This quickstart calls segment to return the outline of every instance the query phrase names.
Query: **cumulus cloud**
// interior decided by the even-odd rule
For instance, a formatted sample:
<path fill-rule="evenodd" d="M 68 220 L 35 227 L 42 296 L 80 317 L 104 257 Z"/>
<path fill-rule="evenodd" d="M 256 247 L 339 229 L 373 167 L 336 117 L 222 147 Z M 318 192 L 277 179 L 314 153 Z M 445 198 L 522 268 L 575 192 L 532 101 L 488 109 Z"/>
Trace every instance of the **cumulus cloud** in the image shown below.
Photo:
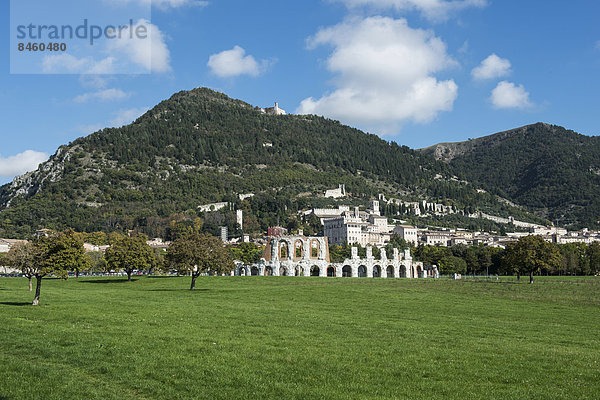
<path fill-rule="evenodd" d="M 79 82 L 83 87 L 97 89 L 102 89 L 106 87 L 108 83 L 108 79 L 100 75 L 82 74 L 79 78 Z"/>
<path fill-rule="evenodd" d="M 482 61 L 480 65 L 473 69 L 471 73 L 473 78 L 477 80 L 481 80 L 494 79 L 504 77 L 511 73 L 511 64 L 509 60 L 501 58 L 495 54 L 492 54 Z"/>
<path fill-rule="evenodd" d="M 140 108 L 136 108 L 128 109 L 121 110 L 116 113 L 115 118 L 109 121 L 110 126 L 117 128 L 131 123 L 149 110 L 149 107 L 144 107 Z"/>
<path fill-rule="evenodd" d="M 241 47 L 236 45 L 233 49 L 224 51 L 210 56 L 207 64 L 212 73 L 222 78 L 237 77 L 235 76 L 247 75 L 256 77 L 262 74 L 268 68 L 269 62 L 268 60 L 263 60 L 259 62 L 251 55 L 246 55 L 246 51 Z"/>
<path fill-rule="evenodd" d="M 121 38 L 118 39 L 108 40 L 108 50 L 109 54 L 116 54 L 143 68 L 145 71 L 155 73 L 163 73 L 171 70 L 170 61 L 170 52 L 166 44 L 164 35 L 157 26 L 144 19 L 139 19 L 133 27 L 128 27 L 122 31 Z M 139 37 L 135 34 L 129 35 L 129 28 L 134 32 L 138 32 L 138 27 L 145 27 L 147 34 L 147 38 Z"/>
<path fill-rule="evenodd" d="M 308 41 L 309 49 L 322 45 L 332 45 L 333 51 L 327 60 L 327 68 L 336 75 L 333 81 L 336 89 L 318 99 L 312 97 L 304 100 L 296 111 L 300 114 L 317 114 L 341 120 L 345 122 L 377 130 L 382 134 L 396 133 L 403 121 L 423 123 L 433 120 L 441 111 L 450 111 L 457 96 L 458 87 L 453 80 L 439 81 L 433 74 L 458 64 L 446 53 L 446 44 L 430 31 L 410 28 L 405 20 L 382 17 L 372 17 L 363 19 L 352 19 L 335 26 L 321 30 Z"/>
<path fill-rule="evenodd" d="M 186 6 L 195 6 L 204 7 L 210 4 L 208 1 L 194 0 L 103 0 L 107 3 L 114 5 L 127 5 L 131 3 L 136 3 L 142 6 L 153 6 L 162 10 L 165 10 L 171 8 L 178 8 Z"/>
<path fill-rule="evenodd" d="M 101 50 L 108 55 L 104 58 L 96 59 L 90 56 L 78 57 L 68 53 L 46 55 L 42 61 L 42 69 L 44 73 L 59 73 L 93 75 L 124 73 L 162 73 L 171 71 L 170 60 L 170 52 L 167 46 L 164 35 L 157 26 L 144 19 L 140 19 L 132 27 L 126 26 L 120 31 L 120 37 L 104 40 L 105 47 Z M 145 36 L 135 34 L 141 26 L 145 29 Z M 130 35 L 130 29 L 135 33 Z M 97 80 L 98 85 L 103 83 Z"/>
<path fill-rule="evenodd" d="M 147 1 L 151 1 L 153 5 L 157 7 L 162 9 L 173 8 L 177 8 L 185 6 L 193 6 L 204 7 L 210 4 L 208 1 L 188 0 L 145 0 Z"/>
<path fill-rule="evenodd" d="M 115 61 L 116 61 L 114 57 L 107 57 L 100 60 L 96 60 L 92 57 L 85 57 L 79 58 L 67 53 L 60 54 L 54 54 L 46 55 L 42 61 L 42 72 L 50 74 L 58 73 L 79 74 L 109 74 L 114 73 Z"/>
<path fill-rule="evenodd" d="M 74 101 L 78 103 L 83 103 L 87 102 L 91 100 L 110 101 L 114 101 L 123 100 L 131 96 L 130 94 L 123 91 L 119 89 L 112 88 L 110 89 L 101 90 L 94 92 L 86 93 L 75 97 Z"/>
<path fill-rule="evenodd" d="M 0 177 L 11 177 L 24 174 L 26 172 L 35 170 L 40 164 L 48 159 L 48 154 L 31 150 L 27 150 L 16 155 L 4 158 L 0 156 Z"/>
<path fill-rule="evenodd" d="M 524 108 L 530 107 L 534 104 L 530 100 L 530 94 L 525 89 L 523 85 L 517 85 L 511 82 L 505 81 L 501 81 L 492 92 L 490 99 L 495 108 L 502 109 L 519 108 L 523 109 Z"/>
<path fill-rule="evenodd" d="M 334 2 L 341 2 L 351 9 L 355 9 L 361 7 L 368 7 L 376 9 L 394 9 L 400 12 L 411 11 L 415 10 L 420 12 L 425 18 L 435 21 L 442 21 L 447 19 L 452 14 L 469 7 L 483 7 L 487 5 L 487 0 L 395 0 L 328 0 Z"/>

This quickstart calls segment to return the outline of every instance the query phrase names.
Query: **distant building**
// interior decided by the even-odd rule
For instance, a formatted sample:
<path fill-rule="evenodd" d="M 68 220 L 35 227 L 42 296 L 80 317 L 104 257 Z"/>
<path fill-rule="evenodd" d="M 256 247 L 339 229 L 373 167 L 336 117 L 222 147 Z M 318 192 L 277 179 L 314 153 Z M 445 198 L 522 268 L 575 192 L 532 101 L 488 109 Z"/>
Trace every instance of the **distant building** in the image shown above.
<path fill-rule="evenodd" d="M 6 253 L 14 246 L 18 244 L 24 244 L 28 242 L 29 241 L 24 240 L 10 239 L 0 239 L 0 253 Z"/>
<path fill-rule="evenodd" d="M 240 230 L 243 230 L 243 210 L 237 210 L 236 213 L 236 219 L 237 223 L 239 226 Z"/>
<path fill-rule="evenodd" d="M 360 212 L 358 207 L 355 207 L 353 211 L 343 211 L 339 217 L 323 220 L 323 227 L 324 236 L 326 236 L 331 244 L 359 244 L 363 246 L 370 245 L 383 245 L 389 242 L 393 227 L 388 224 L 387 217 L 380 215 L 379 208 L 379 202 L 375 201 L 371 203 L 371 209 L 365 212 Z"/>
<path fill-rule="evenodd" d="M 418 245 L 418 235 L 417 228 L 412 226 L 405 225 L 401 225 L 394 228 L 394 233 L 398 235 L 399 237 L 403 239 L 408 243 L 414 245 Z"/>
<path fill-rule="evenodd" d="M 221 228 L 220 226 L 220 237 L 223 242 L 227 242 L 228 240 L 228 229 L 226 226 L 222 226 Z"/>
<path fill-rule="evenodd" d="M 267 236 L 270 237 L 274 237 L 287 235 L 288 231 L 286 228 L 280 227 L 269 227 L 267 231 Z"/>
<path fill-rule="evenodd" d="M 345 184 L 340 184 L 338 188 L 339 189 L 335 189 L 327 190 L 325 193 L 325 197 L 328 198 L 338 198 L 345 197 L 346 195 L 346 191 Z"/>
<path fill-rule="evenodd" d="M 217 203 L 212 203 L 199 206 L 198 207 L 199 211 L 201 212 L 205 212 L 218 211 L 225 208 L 229 206 L 229 202 L 219 202 Z"/>
<path fill-rule="evenodd" d="M 286 111 L 280 108 L 278 103 L 276 102 L 275 101 L 274 107 L 270 107 L 262 109 L 260 110 L 264 113 L 268 115 L 286 115 Z"/>

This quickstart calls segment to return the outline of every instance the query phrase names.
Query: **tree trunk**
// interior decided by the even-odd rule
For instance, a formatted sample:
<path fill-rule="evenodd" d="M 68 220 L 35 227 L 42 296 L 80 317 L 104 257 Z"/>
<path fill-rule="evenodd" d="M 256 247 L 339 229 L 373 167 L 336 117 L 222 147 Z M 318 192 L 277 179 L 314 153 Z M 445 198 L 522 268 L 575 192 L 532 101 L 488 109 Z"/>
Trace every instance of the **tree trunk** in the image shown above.
<path fill-rule="evenodd" d="M 520 281 L 520 272 L 517 272 L 517 280 Z"/>
<path fill-rule="evenodd" d="M 192 274 L 192 280 L 190 290 L 195 290 L 195 286 L 197 277 L 196 275 Z"/>
<path fill-rule="evenodd" d="M 534 281 L 533 276 L 533 272 L 530 272 L 530 278 L 529 282 L 531 285 Z"/>
<path fill-rule="evenodd" d="M 29 290 L 31 293 L 32 289 L 32 277 L 30 276 L 28 277 L 29 285 Z"/>
<path fill-rule="evenodd" d="M 76 278 L 79 278 L 79 271 L 77 268 L 76 273 Z"/>
<path fill-rule="evenodd" d="M 132 270 L 128 269 L 126 271 L 128 278 L 129 283 L 131 280 L 131 278 Z"/>
<path fill-rule="evenodd" d="M 42 277 L 40 276 L 36 276 L 36 291 L 34 299 L 32 305 L 36 306 L 39 304 L 39 300 L 41 288 Z"/>

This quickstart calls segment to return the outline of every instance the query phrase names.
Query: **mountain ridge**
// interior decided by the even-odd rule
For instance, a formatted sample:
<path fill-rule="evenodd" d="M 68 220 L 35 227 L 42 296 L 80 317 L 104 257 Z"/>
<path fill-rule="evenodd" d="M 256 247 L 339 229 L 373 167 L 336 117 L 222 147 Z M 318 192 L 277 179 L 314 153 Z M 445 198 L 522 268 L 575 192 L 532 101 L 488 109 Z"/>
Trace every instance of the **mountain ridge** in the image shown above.
<path fill-rule="evenodd" d="M 323 117 L 311 115 L 265 116 L 258 107 L 206 88 L 197 88 L 190 91 L 181 91 L 162 101 L 131 124 L 120 128 L 105 128 L 63 146 L 35 171 L 25 174 L 0 188 L 0 235 L 29 235 L 39 227 L 63 228 L 72 227 L 82 231 L 138 229 L 152 235 L 161 235 L 174 218 L 198 218 L 197 205 L 218 201 L 228 201 L 236 207 L 245 209 L 255 229 L 263 229 L 289 217 L 292 211 L 335 203 L 322 197 L 323 191 L 343 183 L 353 195 L 346 201 L 359 203 L 382 194 L 407 200 L 429 199 L 446 203 L 466 213 L 478 210 L 502 216 L 511 215 L 539 222 L 540 218 L 502 201 L 496 195 L 477 191 L 480 180 L 461 180 L 468 175 L 452 162 L 440 162 L 427 152 L 410 149 Z M 256 193 L 256 198 L 242 202 L 235 198 L 242 193 Z"/>

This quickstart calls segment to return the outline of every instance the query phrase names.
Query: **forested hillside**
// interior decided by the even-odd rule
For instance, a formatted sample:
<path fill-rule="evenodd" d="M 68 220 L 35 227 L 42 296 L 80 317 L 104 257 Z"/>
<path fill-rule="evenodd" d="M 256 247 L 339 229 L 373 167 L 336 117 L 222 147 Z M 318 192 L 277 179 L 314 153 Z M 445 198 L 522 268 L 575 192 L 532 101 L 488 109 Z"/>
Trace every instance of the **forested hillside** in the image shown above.
<path fill-rule="evenodd" d="M 581 135 L 558 126 L 539 123 L 521 128 L 465 142 L 440 144 L 423 150 L 427 154 L 433 154 L 437 159 L 446 161 L 455 173 L 491 192 L 527 207 L 541 216 L 557 222 L 562 226 L 598 226 L 600 218 L 600 138 Z"/>
<path fill-rule="evenodd" d="M 152 236 L 168 236 L 168 231 L 178 220 L 207 224 L 213 227 L 223 224 L 235 229 L 231 209 L 218 216 L 207 216 L 197 210 L 200 204 L 225 201 L 245 211 L 245 230 L 258 232 L 276 224 L 295 223 L 289 220 L 300 210 L 337 204 L 333 200 L 323 198 L 323 191 L 345 184 L 350 195 L 342 203 L 360 205 L 380 195 L 412 201 L 426 199 L 451 205 L 460 212 L 471 213 L 478 210 L 505 217 L 512 215 L 522 220 L 542 221 L 525 210 L 502 201 L 493 194 L 478 192 L 477 187 L 463 180 L 465 176 L 482 181 L 481 176 L 471 174 L 467 163 L 453 162 L 449 165 L 435 159 L 432 155 L 409 149 L 322 117 L 289 115 L 283 116 L 266 115 L 254 106 L 208 89 L 200 88 L 178 93 L 155 107 L 130 125 L 116 129 L 104 129 L 59 148 L 55 155 L 37 169 L 0 188 L 0 237 L 27 237 L 40 228 L 62 229 L 71 227 L 79 231 L 124 231 L 134 229 Z M 455 216 L 452 220 L 469 227 L 489 227 L 489 222 Z M 238 194 L 254 193 L 255 197 L 241 201 Z M 492 173 L 494 169 L 483 166 L 478 171 Z M 498 190 L 499 195 L 512 192 Z"/>

